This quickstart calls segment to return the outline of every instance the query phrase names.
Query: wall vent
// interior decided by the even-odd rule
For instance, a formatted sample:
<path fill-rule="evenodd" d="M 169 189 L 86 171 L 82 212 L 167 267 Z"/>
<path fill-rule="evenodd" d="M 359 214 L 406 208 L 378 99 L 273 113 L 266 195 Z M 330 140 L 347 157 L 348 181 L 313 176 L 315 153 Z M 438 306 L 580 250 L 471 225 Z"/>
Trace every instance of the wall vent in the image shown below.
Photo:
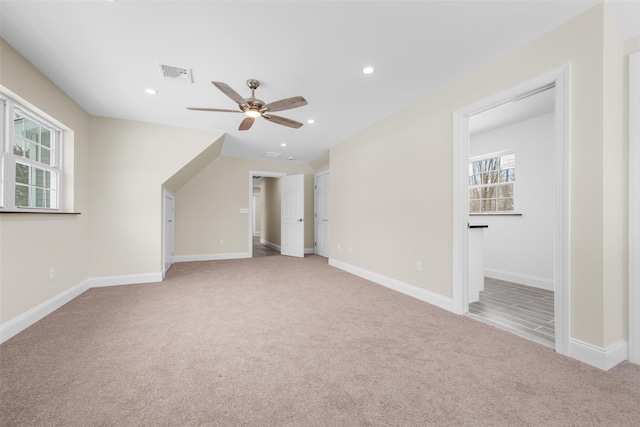
<path fill-rule="evenodd" d="M 282 153 L 274 152 L 265 152 L 265 157 L 270 158 L 278 158 L 282 156 Z"/>
<path fill-rule="evenodd" d="M 192 83 L 192 74 L 190 69 L 181 68 L 162 64 L 159 64 L 160 71 L 163 77 L 166 78 L 187 83 Z"/>

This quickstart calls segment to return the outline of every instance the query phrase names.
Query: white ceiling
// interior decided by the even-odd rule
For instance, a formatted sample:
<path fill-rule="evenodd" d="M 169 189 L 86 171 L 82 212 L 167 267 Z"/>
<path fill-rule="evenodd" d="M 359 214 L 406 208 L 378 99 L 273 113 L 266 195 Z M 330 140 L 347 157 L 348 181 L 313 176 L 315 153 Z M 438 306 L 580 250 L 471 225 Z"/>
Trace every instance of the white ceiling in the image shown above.
<path fill-rule="evenodd" d="M 469 118 L 468 128 L 470 135 L 473 135 L 492 130 L 542 115 L 554 112 L 555 108 L 555 87 L 545 90 L 526 97 L 509 102 L 474 115 Z"/>
<path fill-rule="evenodd" d="M 477 68 L 592 7 L 597 1 L 380 1 L 131 1 L 0 1 L 0 35 L 92 115 L 228 132 L 222 153 L 226 156 L 263 158 L 266 151 L 283 152 L 282 158 L 294 157 L 298 161 L 309 161 L 324 155 L 329 148 Z M 302 94 L 310 104 L 276 114 L 305 123 L 301 129 L 293 129 L 258 119 L 250 131 L 237 131 L 242 114 L 187 111 L 186 106 L 236 109 L 236 105 L 209 82 L 213 80 L 225 82 L 246 98 L 251 93 L 245 83 L 251 77 L 262 82 L 255 96 L 267 102 Z M 192 69 L 193 85 L 161 78 L 158 63 Z M 640 33 L 640 23 L 627 19 L 623 33 L 626 39 Z M 372 75 L 364 75 L 360 70 L 367 64 L 376 68 Z M 149 87 L 159 90 L 156 96 L 146 94 L 144 90 Z M 628 7 L 635 11 L 638 3 L 631 0 Z"/>

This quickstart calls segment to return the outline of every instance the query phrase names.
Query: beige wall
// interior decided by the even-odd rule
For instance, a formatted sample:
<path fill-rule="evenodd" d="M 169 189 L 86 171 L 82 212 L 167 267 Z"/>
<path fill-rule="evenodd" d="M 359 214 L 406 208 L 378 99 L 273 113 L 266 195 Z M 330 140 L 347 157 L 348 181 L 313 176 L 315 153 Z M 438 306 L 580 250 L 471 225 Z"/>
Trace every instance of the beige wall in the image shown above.
<path fill-rule="evenodd" d="M 262 234 L 263 222 L 264 213 L 263 215 L 264 206 L 262 190 L 260 187 L 254 187 L 253 192 L 255 203 L 255 209 L 254 218 L 255 230 L 254 230 L 256 234 Z"/>
<path fill-rule="evenodd" d="M 90 157 L 91 171 L 91 276 L 96 277 L 158 273 L 162 270 L 162 184 L 200 153 L 221 137 L 220 133 L 106 118 L 91 117 L 91 127 L 94 138 Z"/>
<path fill-rule="evenodd" d="M 260 238 L 279 247 L 281 244 L 281 191 L 280 180 L 277 178 L 263 178 L 264 200 L 264 235 Z"/>
<path fill-rule="evenodd" d="M 624 117 L 625 106 L 624 59 L 623 43 L 617 27 L 616 19 L 611 9 L 605 7 L 603 27 L 604 40 L 603 47 L 603 131 L 602 142 L 603 182 L 603 277 L 602 281 L 603 293 L 604 331 L 603 346 L 606 347 L 628 337 L 628 177 L 628 141 L 625 137 L 624 127 L 627 122 Z"/>
<path fill-rule="evenodd" d="M 16 215 L 0 213 L 0 325 L 5 323 L 82 282 L 89 277 L 88 229 L 89 225 L 89 147 L 92 135 L 89 129 L 89 115 L 9 45 L 0 38 L 0 85 L 22 98 L 30 106 L 44 113 L 73 132 L 73 141 L 65 140 L 65 182 L 69 198 L 63 206 L 82 215 L 28 214 Z M 56 279 L 49 282 L 49 268 L 55 268 Z"/>
<path fill-rule="evenodd" d="M 626 41 L 625 40 L 624 47 L 624 51 L 626 55 L 629 55 L 634 53 L 640 51 L 640 36 L 633 38 Z"/>
<path fill-rule="evenodd" d="M 175 256 L 207 255 L 248 253 L 249 226 L 249 215 L 240 212 L 240 208 L 249 208 L 249 171 L 281 172 L 288 174 L 305 174 L 305 214 L 308 219 L 313 217 L 313 172 L 309 166 L 301 163 L 219 157 L 204 168 L 198 174 L 175 193 L 176 203 Z M 313 220 L 307 220 L 305 226 L 305 247 L 313 247 Z M 223 245 L 219 245 L 221 240 L 225 241 Z"/>
<path fill-rule="evenodd" d="M 615 170 L 624 154 L 624 144 L 620 137 L 620 123 L 612 116 L 619 112 L 622 94 L 617 82 L 621 58 L 619 40 L 605 5 L 598 6 L 401 112 L 392 116 L 331 149 L 331 258 L 446 296 L 452 297 L 452 114 L 455 110 L 567 63 L 571 64 L 572 109 L 571 132 L 571 311 L 572 337 L 601 347 L 625 338 L 623 292 L 626 274 L 624 264 L 616 258 L 626 258 L 625 236 L 626 226 L 617 210 L 624 210 L 625 203 L 618 190 L 604 197 L 605 191 L 626 186 L 625 168 Z M 416 261 L 422 261 L 422 273 L 416 272 Z M 605 105 L 613 108 L 612 112 L 604 112 Z M 603 66 L 606 60 L 612 60 L 614 64 Z"/>
<path fill-rule="evenodd" d="M 328 151 L 326 154 L 310 162 L 309 161 L 309 166 L 313 169 L 314 173 L 318 173 L 329 169 L 330 167 L 330 154 Z"/>

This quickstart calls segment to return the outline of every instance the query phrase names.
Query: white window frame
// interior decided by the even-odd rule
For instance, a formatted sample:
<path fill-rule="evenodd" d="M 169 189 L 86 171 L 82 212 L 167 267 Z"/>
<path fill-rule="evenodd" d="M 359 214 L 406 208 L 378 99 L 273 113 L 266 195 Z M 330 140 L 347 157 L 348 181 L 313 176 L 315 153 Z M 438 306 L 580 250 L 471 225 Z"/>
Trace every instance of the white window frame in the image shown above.
<path fill-rule="evenodd" d="M 488 184 L 481 184 L 472 186 L 469 182 L 468 189 L 476 188 L 479 189 L 489 187 L 496 187 L 502 185 L 511 184 L 513 187 L 513 210 L 473 211 L 469 210 L 470 215 L 512 214 L 516 212 L 516 181 L 515 177 L 513 181 L 500 182 Z M 508 155 L 512 155 L 514 158 L 514 162 L 513 169 L 516 170 L 515 161 L 515 151 L 511 150 L 504 151 L 476 156 L 469 158 L 469 177 L 471 177 L 471 165 L 475 162 L 496 158 L 501 158 Z M 471 199 L 467 199 L 470 206 Z"/>
<path fill-rule="evenodd" d="M 22 104 L 3 94 L 0 94 L 1 111 L 0 130 L 2 137 L 2 144 L 0 148 L 0 211 L 41 212 L 58 212 L 62 210 L 63 154 L 63 132 L 60 128 Z M 17 162 L 52 172 L 52 177 L 55 176 L 55 182 L 50 187 L 55 189 L 55 198 L 51 199 L 51 208 L 15 206 L 16 172 L 16 166 Z M 51 134 L 51 165 L 47 165 L 38 161 L 14 154 L 13 149 L 14 123 L 14 114 L 16 110 L 23 116 L 50 130 Z"/>

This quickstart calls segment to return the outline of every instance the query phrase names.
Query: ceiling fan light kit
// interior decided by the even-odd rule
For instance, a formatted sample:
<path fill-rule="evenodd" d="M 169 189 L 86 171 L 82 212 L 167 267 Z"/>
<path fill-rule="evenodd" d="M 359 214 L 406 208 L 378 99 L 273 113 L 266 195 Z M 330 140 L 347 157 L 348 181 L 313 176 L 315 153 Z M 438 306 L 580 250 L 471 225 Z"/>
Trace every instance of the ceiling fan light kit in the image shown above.
<path fill-rule="evenodd" d="M 187 107 L 189 110 L 203 111 L 244 113 L 247 117 L 240 123 L 239 130 L 246 130 L 250 129 L 256 118 L 261 117 L 271 122 L 281 125 L 293 128 L 300 128 L 303 124 L 299 122 L 283 117 L 271 114 L 271 112 L 281 111 L 295 108 L 307 105 L 307 101 L 302 96 L 298 96 L 284 99 L 267 104 L 263 101 L 255 98 L 255 90 L 259 87 L 260 81 L 253 79 L 249 79 L 246 84 L 251 90 L 251 96 L 245 99 L 225 83 L 221 82 L 212 81 L 212 84 L 233 101 L 238 104 L 239 110 Z"/>

